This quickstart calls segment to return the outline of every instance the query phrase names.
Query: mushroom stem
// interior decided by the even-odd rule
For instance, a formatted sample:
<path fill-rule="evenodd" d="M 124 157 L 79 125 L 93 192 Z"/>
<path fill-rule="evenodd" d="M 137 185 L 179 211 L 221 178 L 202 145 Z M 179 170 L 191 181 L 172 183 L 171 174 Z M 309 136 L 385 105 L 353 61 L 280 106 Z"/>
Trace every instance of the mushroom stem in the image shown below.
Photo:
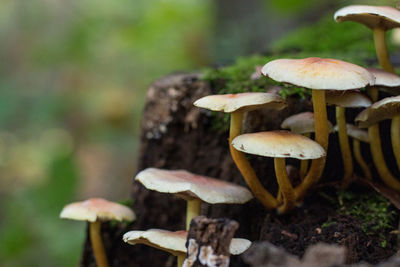
<path fill-rule="evenodd" d="M 276 177 L 279 187 L 283 200 L 283 205 L 278 208 L 278 212 L 282 214 L 292 209 L 295 205 L 295 197 L 294 190 L 289 179 L 287 174 L 286 167 L 285 158 L 274 158 L 274 165 L 275 169 Z"/>
<path fill-rule="evenodd" d="M 359 164 L 364 174 L 365 178 L 369 179 L 367 180 L 372 180 L 372 175 L 370 170 L 367 164 L 363 158 L 361 152 L 360 145 L 360 141 L 354 138 L 353 139 L 353 151 L 356 162 Z"/>
<path fill-rule="evenodd" d="M 344 174 L 342 180 L 342 188 L 347 188 L 348 184 L 349 185 L 354 168 L 353 165 L 353 161 L 351 153 L 347 131 L 346 121 L 345 114 L 345 108 L 343 107 L 336 106 L 336 117 L 338 129 L 338 132 L 340 147 L 344 169 Z"/>
<path fill-rule="evenodd" d="M 186 229 L 189 229 L 191 220 L 195 217 L 200 215 L 201 205 L 201 200 L 197 199 L 193 199 L 191 200 L 187 200 L 187 204 L 186 221 Z"/>
<path fill-rule="evenodd" d="M 391 138 L 393 151 L 396 159 L 398 168 L 400 168 L 400 115 L 396 115 L 392 120 L 391 125 Z"/>
<path fill-rule="evenodd" d="M 178 254 L 177 257 L 177 267 L 182 267 L 186 257 L 186 254 L 185 254 L 181 253 L 183 254 Z"/>
<path fill-rule="evenodd" d="M 94 222 L 90 222 L 89 226 L 90 236 L 93 252 L 96 262 L 97 266 L 100 267 L 107 267 L 109 266 L 102 240 L 101 235 L 101 223 L 100 221 L 96 221 Z"/>
<path fill-rule="evenodd" d="M 376 124 L 369 127 L 368 130 L 370 141 L 371 152 L 374 164 L 380 176 L 384 183 L 396 191 L 400 192 L 400 182 L 396 179 L 393 176 L 386 165 L 385 161 L 381 147 L 381 143 L 379 129 L 379 124 Z"/>
<path fill-rule="evenodd" d="M 368 86 L 368 94 L 371 98 L 372 101 L 375 102 L 377 101 L 379 96 L 379 92 L 378 88 L 374 86 L 370 86 L 369 88 Z"/>
<path fill-rule="evenodd" d="M 230 132 L 229 139 L 229 146 L 231 155 L 237 167 L 244 178 L 248 186 L 254 195 L 263 205 L 267 210 L 276 208 L 278 204 L 276 199 L 266 190 L 260 182 L 254 170 L 251 166 L 246 157 L 243 153 L 235 149 L 232 145 L 232 140 L 236 137 L 241 134 L 242 121 L 243 117 L 243 112 L 235 112 L 231 114 Z"/>
<path fill-rule="evenodd" d="M 327 151 L 329 140 L 329 133 L 326 107 L 325 92 L 322 90 L 312 90 L 312 97 L 314 113 L 315 127 L 315 141 L 321 145 L 325 151 Z M 325 166 L 326 156 L 321 158 L 312 160 L 311 166 L 308 173 L 300 185 L 295 188 L 296 200 L 302 200 L 308 189 L 319 180 L 323 172 Z"/>
<path fill-rule="evenodd" d="M 376 52 L 380 66 L 385 70 L 392 73 L 396 73 L 390 61 L 387 49 L 386 40 L 386 32 L 384 29 L 380 28 L 375 28 L 373 31 L 374 40 Z"/>
<path fill-rule="evenodd" d="M 309 164 L 309 160 L 301 160 L 300 165 L 300 170 L 299 172 L 301 180 L 303 180 L 307 173 Z M 309 139 L 311 135 L 310 133 L 305 133 L 304 136 L 308 137 Z"/>

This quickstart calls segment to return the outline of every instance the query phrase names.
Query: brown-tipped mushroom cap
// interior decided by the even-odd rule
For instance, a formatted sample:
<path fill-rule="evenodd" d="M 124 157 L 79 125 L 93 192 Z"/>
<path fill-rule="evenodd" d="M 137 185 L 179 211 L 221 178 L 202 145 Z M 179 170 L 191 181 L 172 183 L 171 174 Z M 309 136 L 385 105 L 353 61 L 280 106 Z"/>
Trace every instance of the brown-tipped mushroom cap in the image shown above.
<path fill-rule="evenodd" d="M 105 200 L 100 198 L 93 198 L 82 202 L 77 202 L 66 205 L 63 209 L 60 214 L 60 218 L 94 222 L 98 220 L 101 221 L 117 220 L 118 221 L 132 221 L 135 219 L 135 215 L 133 211 L 129 208 L 123 205 Z"/>
<path fill-rule="evenodd" d="M 362 111 L 355 119 L 357 126 L 361 128 L 366 128 L 383 120 L 390 119 L 400 114 L 400 96 L 395 96 L 393 97 L 388 97 L 376 102 L 368 108 Z"/>
<path fill-rule="evenodd" d="M 246 153 L 269 157 L 280 158 L 295 158 L 304 160 L 305 159 L 316 159 L 325 156 L 325 152 L 321 145 L 306 137 L 305 136 L 282 130 L 283 131 L 274 131 L 254 133 L 245 134 L 238 136 L 232 141 L 232 145 L 238 150 Z"/>
<path fill-rule="evenodd" d="M 293 132 L 298 134 L 302 134 L 311 133 L 315 132 L 314 121 L 314 116 L 313 112 L 301 112 L 303 113 L 296 114 L 286 118 L 281 124 L 281 128 L 285 129 L 289 129 Z M 332 124 L 329 120 L 328 123 L 329 131 L 332 132 L 333 130 L 333 126 Z"/>
<path fill-rule="evenodd" d="M 151 229 L 146 231 L 131 231 L 124 234 L 123 239 L 126 242 L 132 245 L 139 244 L 145 244 L 168 252 L 174 255 L 178 255 L 187 251 L 185 245 L 187 237 L 187 231 L 180 231 L 172 232 L 164 230 L 156 229 Z M 245 239 L 239 238 L 233 238 L 230 245 L 230 253 L 234 255 L 238 255 L 242 253 L 250 247 L 251 241 Z"/>
<path fill-rule="evenodd" d="M 339 22 L 346 21 L 353 21 L 361 23 L 368 27 L 372 29 L 377 28 L 382 28 L 386 30 L 398 27 L 400 27 L 400 11 L 394 8 L 386 6 L 380 6 L 358 5 L 351 5 L 338 10 L 334 15 L 334 19 Z"/>
<path fill-rule="evenodd" d="M 132 245 L 139 244 L 143 244 L 163 250 L 168 252 L 174 255 L 177 255 L 182 253 L 186 253 L 186 249 L 185 245 L 187 237 L 187 231 L 178 231 L 172 232 L 164 230 L 156 229 L 151 229 L 146 231 L 130 231 L 124 234 L 123 237 L 124 242 L 126 242 Z"/>
<path fill-rule="evenodd" d="M 296 59 L 280 59 L 271 61 L 264 65 L 262 72 L 265 75 L 279 82 L 284 82 L 299 86 L 316 90 L 345 90 L 362 88 L 368 85 L 373 85 L 375 79 L 373 75 L 364 68 L 351 63 L 345 62 L 340 60 L 320 58 L 312 57 L 314 58 Z"/>
<path fill-rule="evenodd" d="M 165 170 L 153 168 L 148 168 L 138 173 L 135 179 L 144 185 L 148 189 L 158 191 L 158 192 L 179 194 L 178 195 L 183 198 L 188 199 L 198 198 L 205 202 L 213 204 L 222 203 L 233 203 L 242 204 L 252 199 L 253 197 L 249 190 L 244 187 L 209 177 L 197 175 L 183 170 Z"/>
<path fill-rule="evenodd" d="M 368 143 L 370 142 L 369 136 L 367 131 L 359 128 L 352 124 L 346 124 L 347 134 L 351 137 L 363 142 Z M 336 132 L 338 129 L 337 124 L 334 129 L 335 129 Z"/>
<path fill-rule="evenodd" d="M 346 108 L 350 108 L 367 107 L 371 106 L 372 102 L 368 97 L 363 94 L 359 92 L 354 90 L 342 91 L 332 91 L 330 90 L 326 92 L 326 100 L 327 104 Z"/>
<path fill-rule="evenodd" d="M 269 108 L 278 110 L 283 109 L 286 105 L 285 101 L 279 95 L 270 93 L 264 93 L 250 92 L 248 93 L 229 94 L 217 95 L 211 95 L 201 98 L 194 102 L 195 106 L 208 109 L 214 111 L 222 111 L 226 113 L 231 113 L 236 111 L 245 112 L 262 108 Z"/>

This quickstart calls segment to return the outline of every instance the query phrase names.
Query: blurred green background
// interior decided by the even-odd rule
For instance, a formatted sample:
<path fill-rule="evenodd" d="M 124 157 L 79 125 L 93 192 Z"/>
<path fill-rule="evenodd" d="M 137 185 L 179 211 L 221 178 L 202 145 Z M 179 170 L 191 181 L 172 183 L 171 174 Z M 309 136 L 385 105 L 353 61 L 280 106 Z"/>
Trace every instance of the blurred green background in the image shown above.
<path fill-rule="evenodd" d="M 333 13 L 337 8 L 354 2 L 395 5 L 397 1 L 283 0 L 123 0 L 116 1 L 100 0 L 2 0 L 0 7 L 0 241 L 0 266 L 76 266 L 79 261 L 84 235 L 84 223 L 58 220 L 58 214 L 65 203 L 96 196 L 116 200 L 127 199 L 134 172 L 139 140 L 140 115 L 144 104 L 146 88 L 157 77 L 179 70 L 199 70 L 211 65 L 222 65 L 232 63 L 236 57 L 265 52 L 299 43 L 310 50 L 341 49 L 352 38 L 370 34 L 363 26 L 354 26 L 350 32 L 342 31 L 324 32 L 325 28 L 339 27 L 332 19 Z M 373 54 L 372 39 L 362 40 L 367 50 Z M 360 48 L 349 45 L 354 51 Z M 336 43 L 341 39 L 345 44 Z M 318 40 L 323 35 L 323 42 Z"/>

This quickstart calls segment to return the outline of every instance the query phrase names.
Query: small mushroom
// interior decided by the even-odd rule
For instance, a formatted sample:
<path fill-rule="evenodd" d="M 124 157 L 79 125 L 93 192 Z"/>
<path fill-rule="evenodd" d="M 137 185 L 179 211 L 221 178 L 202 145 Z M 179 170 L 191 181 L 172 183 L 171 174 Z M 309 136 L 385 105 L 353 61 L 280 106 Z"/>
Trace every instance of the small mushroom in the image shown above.
<path fill-rule="evenodd" d="M 167 170 L 152 168 L 148 168 L 138 173 L 135 179 L 145 186 L 147 189 L 157 191 L 163 193 L 170 193 L 175 194 L 187 201 L 186 226 L 188 228 L 193 217 L 200 215 L 201 201 L 212 204 L 220 204 L 224 203 L 229 204 L 243 204 L 254 198 L 247 188 L 213 178 L 198 175 L 182 170 Z"/>
<path fill-rule="evenodd" d="M 263 74 L 279 82 L 283 82 L 306 88 L 312 89 L 312 97 L 315 120 L 315 140 L 327 151 L 329 133 L 326 107 L 325 90 L 346 90 L 363 88 L 368 85 L 373 85 L 375 81 L 375 77 L 365 69 L 359 66 L 350 63 L 335 59 L 313 58 L 307 58 L 303 59 L 280 59 L 269 62 L 262 69 Z M 299 186 L 295 188 L 296 199 L 303 199 L 308 189 L 320 179 L 325 165 L 326 156 L 312 161 L 310 169 L 304 180 Z"/>
<path fill-rule="evenodd" d="M 392 95 L 399 95 L 400 93 L 399 86 L 400 88 L 400 76 L 397 75 L 377 68 L 367 68 L 368 71 L 372 73 L 375 77 L 376 78 L 374 87 L 373 85 L 368 88 L 371 98 L 375 101 L 373 102 L 377 101 L 378 97 L 378 89 Z"/>
<path fill-rule="evenodd" d="M 179 231 L 173 232 L 164 230 L 156 229 L 151 229 L 146 231 L 131 231 L 124 234 L 123 239 L 126 242 L 132 245 L 140 244 L 144 244 L 158 249 L 166 251 L 173 255 L 177 257 L 177 266 L 181 267 L 186 257 L 187 250 L 185 245 L 187 238 L 187 231 Z M 249 248 L 252 243 L 248 240 L 240 238 L 233 238 L 230 247 L 230 254 L 237 255 L 241 254 Z"/>
<path fill-rule="evenodd" d="M 350 124 L 346 124 L 347 132 L 347 133 L 353 140 L 353 153 L 356 161 L 360 166 L 363 172 L 365 177 L 369 180 L 372 180 L 372 175 L 370 170 L 362 155 L 361 151 L 360 142 L 370 143 L 370 141 L 369 136 L 367 131 L 360 129 L 354 125 Z M 335 126 L 335 130 L 337 131 L 339 127 Z"/>
<path fill-rule="evenodd" d="M 342 180 L 342 187 L 345 188 L 349 185 L 354 170 L 353 161 L 350 148 L 346 125 L 345 108 L 353 108 L 368 107 L 372 104 L 370 99 L 366 96 L 359 92 L 354 90 L 350 90 L 342 92 L 334 91 L 328 91 L 326 95 L 326 100 L 328 104 L 335 105 L 336 113 L 336 118 L 339 140 L 340 147 L 344 169 L 344 174 Z"/>
<path fill-rule="evenodd" d="M 394 73 L 394 69 L 390 61 L 386 44 L 386 31 L 400 26 L 400 12 L 398 9 L 386 6 L 353 5 L 351 5 L 338 10 L 334 15 L 334 19 L 339 22 L 348 21 L 354 21 L 365 25 L 373 31 L 376 52 L 380 65 L 385 70 Z M 376 102 L 376 99 L 372 100 Z"/>
<path fill-rule="evenodd" d="M 279 131 L 274 131 L 254 133 L 245 134 L 237 136 L 232 142 L 234 148 L 243 152 L 268 157 L 273 157 L 274 161 L 276 177 L 283 200 L 283 205 L 278 208 L 278 212 L 284 213 L 293 208 L 295 204 L 295 193 L 287 175 L 285 159 L 288 158 L 295 158 L 303 160 L 308 159 L 315 159 L 325 156 L 325 151 L 322 146 L 307 137 L 287 131 L 283 130 Z"/>
<path fill-rule="evenodd" d="M 356 125 L 361 128 L 368 128 L 372 157 L 376 168 L 381 178 L 387 185 L 400 192 L 400 183 L 392 174 L 386 164 L 382 150 L 379 129 L 379 122 L 388 119 L 392 119 L 391 130 L 392 145 L 398 166 L 400 167 L 400 120 L 398 119 L 400 114 L 400 96 L 388 97 L 376 102 L 368 108 L 362 111 L 355 119 Z"/>
<path fill-rule="evenodd" d="M 89 226 L 90 238 L 94 256 L 98 267 L 108 267 L 109 265 L 105 252 L 101 236 L 101 222 L 113 220 L 120 221 L 132 221 L 135 219 L 135 215 L 131 209 L 123 205 L 105 200 L 100 198 L 94 198 L 81 202 L 77 202 L 66 205 L 60 213 L 60 218 L 76 220 L 89 222 Z"/>
<path fill-rule="evenodd" d="M 278 204 L 276 200 L 263 186 L 260 182 L 254 170 L 251 166 L 244 154 L 234 149 L 231 144 L 232 140 L 242 132 L 243 113 L 250 111 L 263 108 L 277 109 L 278 110 L 283 109 L 287 105 L 279 95 L 268 93 L 240 93 L 238 94 L 212 95 L 201 98 L 194 102 L 195 106 L 208 109 L 214 111 L 220 111 L 231 114 L 231 117 L 229 139 L 229 147 L 232 158 L 253 194 L 263 205 L 267 209 L 274 209 Z"/>
<path fill-rule="evenodd" d="M 314 118 L 314 114 L 311 112 L 303 112 L 288 117 L 282 122 L 281 127 L 283 129 L 288 129 L 292 132 L 303 135 L 309 138 L 311 137 L 311 133 L 315 133 Z M 300 178 L 303 179 L 307 173 L 308 167 L 308 160 L 302 160 L 300 164 Z M 328 120 L 328 124 L 329 132 L 333 132 L 333 127 L 332 123 Z"/>

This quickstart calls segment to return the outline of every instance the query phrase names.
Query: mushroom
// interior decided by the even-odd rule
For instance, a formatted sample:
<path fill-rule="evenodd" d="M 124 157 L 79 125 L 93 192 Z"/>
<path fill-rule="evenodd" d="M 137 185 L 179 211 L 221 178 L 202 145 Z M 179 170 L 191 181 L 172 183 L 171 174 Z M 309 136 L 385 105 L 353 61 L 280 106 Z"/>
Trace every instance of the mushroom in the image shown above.
<path fill-rule="evenodd" d="M 325 151 L 322 146 L 307 137 L 284 130 L 274 131 L 254 133 L 244 134 L 237 136 L 232 142 L 233 147 L 238 150 L 246 153 L 269 157 L 273 157 L 276 177 L 283 200 L 283 205 L 277 208 L 279 213 L 284 213 L 293 208 L 295 203 L 295 193 L 288 177 L 286 169 L 285 158 L 295 158 L 303 160 L 320 158 L 325 156 Z"/>
<path fill-rule="evenodd" d="M 381 178 L 385 184 L 399 192 L 400 192 L 400 183 L 391 173 L 386 164 L 382 150 L 379 129 L 379 122 L 387 119 L 398 118 L 400 114 L 400 96 L 396 96 L 394 97 L 388 97 L 376 102 L 368 108 L 362 111 L 355 119 L 357 126 L 361 128 L 368 128 L 372 157 L 376 168 Z M 398 120 L 394 119 L 392 120 L 391 129 L 392 145 L 396 158 L 398 166 L 400 167 L 400 159 L 399 155 L 400 147 L 400 136 L 398 135 L 400 131 L 400 125 Z"/>
<path fill-rule="evenodd" d="M 279 82 L 283 82 L 306 88 L 312 89 L 312 97 L 315 120 L 315 139 L 326 151 L 328 147 L 328 139 L 329 133 L 326 107 L 325 94 L 324 90 L 345 90 L 362 88 L 368 85 L 373 85 L 375 80 L 374 76 L 365 69 L 359 66 L 339 60 L 334 59 L 312 58 L 307 58 L 303 59 L 280 59 L 269 62 L 262 69 L 263 74 Z M 296 199 L 302 199 L 309 188 L 319 180 L 322 174 L 325 164 L 326 156 L 318 159 L 313 160 L 309 171 L 302 183 L 295 189 Z"/>
<path fill-rule="evenodd" d="M 187 250 L 185 246 L 187 238 L 187 231 L 177 231 L 173 232 L 164 230 L 156 229 L 152 229 L 145 231 L 130 231 L 124 234 L 123 238 L 124 242 L 126 242 L 132 245 L 140 244 L 144 244 L 158 249 L 166 251 L 173 255 L 177 257 L 177 266 L 181 267 L 186 257 Z M 251 244 L 251 241 L 245 239 L 239 238 L 233 238 L 230 245 L 230 254 L 237 255 L 241 254 L 249 248 Z"/>
<path fill-rule="evenodd" d="M 392 94 L 394 89 L 399 93 L 400 81 L 400 76 L 387 72 L 383 70 L 374 68 L 370 68 L 369 70 L 376 78 L 375 86 L 382 90 L 391 90 Z M 392 117 L 391 132 L 392 145 L 394 154 L 397 162 L 398 167 L 400 168 L 400 114 Z M 374 126 L 377 127 L 379 126 Z"/>
<path fill-rule="evenodd" d="M 386 44 L 386 31 L 400 26 L 400 12 L 398 9 L 386 6 L 351 5 L 343 8 L 337 11 L 334 15 L 334 19 L 339 22 L 346 21 L 355 21 L 363 24 L 373 31 L 376 53 L 381 67 L 385 70 L 394 73 L 394 69 L 390 61 Z M 377 100 L 372 97 L 374 102 Z"/>
<path fill-rule="evenodd" d="M 399 95 L 400 93 L 399 86 L 400 88 L 400 76 L 397 75 L 377 68 L 367 68 L 368 71 L 372 73 L 375 77 L 376 78 L 375 83 L 375 85 L 369 88 L 369 92 L 372 92 L 371 98 L 375 101 L 378 99 L 378 89 L 392 95 Z"/>
<path fill-rule="evenodd" d="M 354 125 L 350 124 L 346 124 L 347 132 L 347 133 L 353 140 L 353 151 L 356 162 L 359 164 L 363 172 L 365 177 L 369 180 L 372 180 L 372 175 L 370 170 L 367 164 L 363 158 L 362 155 L 361 151 L 360 142 L 370 143 L 370 141 L 369 136 L 367 131 L 360 129 Z M 335 126 L 335 130 L 339 130 L 337 126 Z"/>
<path fill-rule="evenodd" d="M 368 107 L 372 104 L 371 101 L 368 97 L 357 91 L 351 90 L 342 92 L 334 91 L 328 91 L 326 95 L 326 100 L 328 104 L 335 105 L 336 113 L 336 118 L 339 140 L 340 147 L 344 169 L 344 174 L 342 180 L 342 187 L 345 188 L 349 185 L 354 170 L 353 161 L 350 148 L 346 125 L 345 108 L 351 108 Z"/>
<path fill-rule="evenodd" d="M 315 133 L 314 120 L 314 114 L 311 112 L 303 112 L 288 117 L 281 123 L 281 128 L 286 129 L 290 129 L 290 131 L 299 134 L 301 134 L 309 138 L 311 137 L 311 133 Z M 300 178 L 303 179 L 307 173 L 308 167 L 308 160 L 302 160 L 300 164 Z M 333 126 L 328 119 L 328 124 L 329 132 L 333 132 Z"/>
<path fill-rule="evenodd" d="M 131 209 L 123 205 L 105 200 L 100 198 L 92 198 L 85 201 L 72 203 L 65 206 L 60 214 L 60 218 L 76 220 L 89 222 L 89 226 L 90 238 L 94 256 L 98 267 L 108 267 L 109 265 L 105 252 L 101 236 L 101 222 L 113 220 L 120 221 L 132 221 L 135 219 L 135 215 Z"/>
<path fill-rule="evenodd" d="M 278 204 L 276 200 L 263 186 L 259 180 L 254 170 L 251 166 L 244 154 L 234 149 L 231 145 L 232 140 L 241 133 L 243 117 L 243 113 L 250 111 L 263 108 L 267 108 L 280 110 L 287 106 L 284 101 L 279 95 L 268 93 L 241 93 L 237 94 L 211 95 L 199 99 L 193 103 L 195 106 L 215 111 L 220 111 L 231 114 L 231 117 L 229 139 L 229 146 L 231 155 L 237 167 L 241 173 L 250 189 L 254 195 L 263 205 L 267 209 L 274 209 Z"/>
<path fill-rule="evenodd" d="M 186 224 L 186 228 L 188 229 L 192 218 L 200 215 L 201 201 L 212 204 L 220 204 L 224 203 L 229 204 L 242 204 L 247 202 L 253 198 L 253 197 L 249 190 L 244 187 L 212 178 L 198 175 L 182 170 L 167 170 L 152 168 L 148 168 L 138 173 L 135 179 L 144 185 L 147 189 L 165 193 L 170 193 L 175 194 L 187 201 Z"/>

